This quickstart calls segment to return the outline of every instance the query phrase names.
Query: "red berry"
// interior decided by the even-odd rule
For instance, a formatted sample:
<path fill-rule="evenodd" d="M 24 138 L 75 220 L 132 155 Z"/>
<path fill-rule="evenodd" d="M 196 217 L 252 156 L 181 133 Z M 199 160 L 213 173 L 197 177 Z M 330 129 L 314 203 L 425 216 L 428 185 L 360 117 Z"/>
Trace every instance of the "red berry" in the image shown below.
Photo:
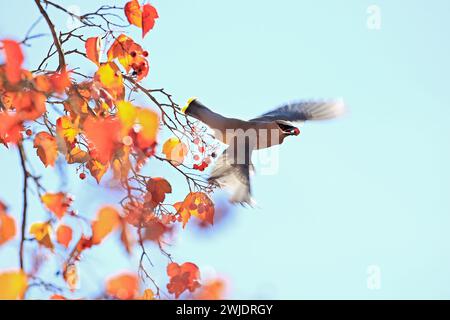
<path fill-rule="evenodd" d="M 137 55 L 136 51 L 133 51 L 130 53 L 131 57 L 135 58 Z"/>
<path fill-rule="evenodd" d="M 295 128 L 294 131 L 294 133 L 296 136 L 300 134 L 300 130 L 297 128 Z"/>
<path fill-rule="evenodd" d="M 200 153 L 204 153 L 205 149 L 203 146 L 200 146 L 198 149 Z"/>
<path fill-rule="evenodd" d="M 31 129 L 27 129 L 25 133 L 26 133 L 27 136 L 31 136 L 32 134 L 32 130 Z"/>
<path fill-rule="evenodd" d="M 200 139 L 199 138 L 195 138 L 193 141 L 194 144 L 199 144 L 200 143 Z"/>
<path fill-rule="evenodd" d="M 143 54 L 144 57 L 148 57 L 149 54 L 148 51 L 144 51 Z"/>
<path fill-rule="evenodd" d="M 195 203 L 191 203 L 189 206 L 189 210 L 196 210 L 197 209 L 197 205 Z"/>
<path fill-rule="evenodd" d="M 86 174 L 84 173 L 80 173 L 79 176 L 80 179 L 83 180 L 86 178 Z"/>
<path fill-rule="evenodd" d="M 200 159 L 199 155 L 195 154 L 197 155 L 194 155 L 193 159 L 196 161 L 198 161 Z"/>

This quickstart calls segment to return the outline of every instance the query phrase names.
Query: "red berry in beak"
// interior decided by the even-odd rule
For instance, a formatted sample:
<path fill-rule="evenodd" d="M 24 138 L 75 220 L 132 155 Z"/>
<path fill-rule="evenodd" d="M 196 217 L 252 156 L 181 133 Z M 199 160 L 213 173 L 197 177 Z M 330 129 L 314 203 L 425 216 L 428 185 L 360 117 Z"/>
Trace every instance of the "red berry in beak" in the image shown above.
<path fill-rule="evenodd" d="M 296 127 L 293 131 L 294 135 L 297 136 L 300 134 L 300 130 L 297 128 Z"/>

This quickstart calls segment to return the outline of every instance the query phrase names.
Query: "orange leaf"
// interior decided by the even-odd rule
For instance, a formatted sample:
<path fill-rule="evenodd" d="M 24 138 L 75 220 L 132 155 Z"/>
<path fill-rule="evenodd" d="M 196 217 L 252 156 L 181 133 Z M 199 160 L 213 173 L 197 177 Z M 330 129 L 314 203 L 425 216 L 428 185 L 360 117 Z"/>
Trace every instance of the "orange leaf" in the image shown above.
<path fill-rule="evenodd" d="M 60 225 L 57 230 L 56 234 L 57 242 L 61 244 L 65 247 L 68 248 L 69 244 L 72 239 L 72 230 L 69 226 L 65 225 Z"/>
<path fill-rule="evenodd" d="M 214 218 L 214 204 L 207 194 L 200 192 L 191 192 L 186 196 L 185 200 L 181 203 L 176 203 L 174 206 L 177 211 L 180 215 L 181 219 L 183 223 L 183 228 L 184 228 L 190 217 L 194 216 L 198 218 L 203 221 L 212 225 Z"/>
<path fill-rule="evenodd" d="M 5 243 L 10 240 L 15 236 L 16 232 L 16 227 L 14 218 L 6 214 L 6 207 L 0 200 L 0 245 Z"/>
<path fill-rule="evenodd" d="M 108 50 L 107 55 L 109 62 L 116 58 L 118 59 L 121 65 L 125 68 L 126 72 L 130 71 L 132 65 L 136 58 L 142 55 L 144 51 L 140 45 L 134 42 L 135 41 L 122 33 L 114 42 Z"/>
<path fill-rule="evenodd" d="M 85 45 L 86 52 L 87 58 L 94 62 L 98 67 L 99 65 L 99 59 L 100 53 L 101 41 L 100 37 L 91 37 L 86 40 Z"/>
<path fill-rule="evenodd" d="M 175 165 L 179 165 L 183 163 L 184 159 L 188 152 L 188 148 L 187 148 L 186 144 L 181 141 L 177 137 L 173 137 L 171 138 L 170 138 L 164 143 L 162 151 L 165 155 L 167 159 L 172 161 L 171 162 Z"/>
<path fill-rule="evenodd" d="M 188 262 L 181 264 L 174 263 L 170 263 L 167 267 L 167 273 L 170 279 L 170 283 L 166 286 L 169 292 L 174 294 L 177 299 L 184 291 L 188 290 L 191 292 L 195 291 L 196 288 L 200 287 L 199 281 L 200 273 L 198 268 L 195 264 Z"/>
<path fill-rule="evenodd" d="M 126 273 L 113 277 L 107 281 L 106 290 L 107 294 L 117 299 L 126 300 L 135 298 L 138 293 L 139 287 L 138 279 L 136 275 L 132 274 L 128 274 Z"/>
<path fill-rule="evenodd" d="M 57 157 L 58 151 L 57 141 L 53 136 L 46 132 L 39 132 L 35 137 L 34 142 L 34 146 L 37 150 L 37 154 L 43 163 L 45 167 L 49 166 L 54 166 Z"/>
<path fill-rule="evenodd" d="M 147 33 L 154 27 L 155 21 L 158 17 L 157 11 L 154 7 L 149 4 L 145 4 L 142 8 L 137 0 L 133 0 L 128 2 L 125 6 L 125 14 L 130 24 L 134 25 L 142 29 L 142 37 L 144 38 Z"/>
<path fill-rule="evenodd" d="M 94 159 L 93 159 L 89 161 L 86 167 L 90 172 L 92 176 L 96 179 L 97 183 L 100 183 L 101 179 L 106 172 L 108 168 L 108 165 L 106 164 L 102 164 L 101 162 Z"/>
<path fill-rule="evenodd" d="M 85 133 L 90 142 L 92 143 L 95 150 L 91 150 L 91 153 L 94 158 L 104 164 L 108 163 L 111 158 L 114 151 L 117 146 L 120 130 L 120 123 L 115 119 L 111 117 L 107 118 L 96 118 L 90 117 L 85 120 L 84 127 Z"/>
<path fill-rule="evenodd" d="M 66 159 L 69 164 L 78 163 L 84 163 L 88 161 L 89 161 L 90 157 L 88 153 L 87 152 L 80 149 L 79 147 L 75 146 L 75 147 L 71 149 L 69 153 L 66 155 Z"/>
<path fill-rule="evenodd" d="M 6 63 L 5 69 L 7 78 L 10 83 L 14 85 L 18 83 L 21 79 L 21 66 L 24 59 L 22 51 L 20 45 L 16 41 L 10 40 L 2 40 L 5 57 Z"/>
<path fill-rule="evenodd" d="M 156 19 L 159 18 L 157 11 L 153 6 L 149 4 L 145 4 L 143 7 L 142 18 L 142 37 L 144 38 L 147 33 L 152 29 L 153 29 L 155 22 Z"/>
<path fill-rule="evenodd" d="M 130 24 L 132 24 L 138 27 L 142 27 L 142 14 L 140 5 L 138 1 L 137 0 L 133 0 L 128 2 L 127 2 L 124 8 L 125 12 L 125 14 Z"/>
<path fill-rule="evenodd" d="M 58 219 L 61 219 L 65 214 L 70 206 L 72 202 L 72 200 L 69 196 L 62 192 L 58 192 L 60 193 L 47 193 L 41 196 L 41 200 L 46 208 L 50 211 L 55 214 Z"/>
<path fill-rule="evenodd" d="M 50 234 L 52 230 L 50 223 L 46 222 L 37 222 L 32 224 L 30 228 L 29 233 L 33 235 L 38 243 L 43 246 L 48 248 L 53 251 L 54 246 L 51 240 Z"/>
<path fill-rule="evenodd" d="M 12 271 L 0 273 L 0 300 L 12 300 L 23 299 L 25 293 L 28 286 L 28 282 L 26 274 L 21 270 L 17 271 Z"/>
<path fill-rule="evenodd" d="M 116 209 L 112 207 L 104 207 L 99 211 L 97 215 L 97 219 L 92 223 L 92 233 L 93 231 L 92 240 L 92 244 L 98 244 L 112 231 L 119 226 L 120 220 L 120 216 Z"/>

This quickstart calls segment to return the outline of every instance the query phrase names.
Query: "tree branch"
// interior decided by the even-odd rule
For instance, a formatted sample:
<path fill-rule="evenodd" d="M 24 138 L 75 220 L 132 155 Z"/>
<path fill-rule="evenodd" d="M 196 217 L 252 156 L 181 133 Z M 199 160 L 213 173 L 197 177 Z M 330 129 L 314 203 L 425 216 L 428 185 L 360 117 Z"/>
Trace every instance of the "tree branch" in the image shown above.
<path fill-rule="evenodd" d="M 29 175 L 26 166 L 26 161 L 24 149 L 22 144 L 20 143 L 18 146 L 19 153 L 21 165 L 23 173 L 23 206 L 22 217 L 21 234 L 19 254 L 20 267 L 23 271 L 24 267 L 24 247 L 26 227 L 27 215 L 28 197 L 27 199 L 28 179 Z"/>
<path fill-rule="evenodd" d="M 35 2 L 38 7 L 40 12 L 46 21 L 52 34 L 53 40 L 54 43 L 58 53 L 59 59 L 59 65 L 56 71 L 60 71 L 61 69 L 65 69 L 66 66 L 64 52 L 62 48 L 54 26 L 51 20 L 45 10 L 42 6 L 40 2 L 40 0 L 35 0 Z"/>

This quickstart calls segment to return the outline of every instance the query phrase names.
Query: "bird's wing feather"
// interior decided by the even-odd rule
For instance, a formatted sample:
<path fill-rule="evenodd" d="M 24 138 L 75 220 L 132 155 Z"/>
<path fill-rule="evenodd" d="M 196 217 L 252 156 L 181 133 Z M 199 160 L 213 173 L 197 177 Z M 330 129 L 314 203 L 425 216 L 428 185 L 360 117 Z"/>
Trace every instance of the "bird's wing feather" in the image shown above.
<path fill-rule="evenodd" d="M 238 156 L 239 150 L 236 154 L 235 146 L 239 147 L 232 144 L 218 158 L 208 179 L 209 183 L 216 185 L 227 190 L 231 193 L 230 201 L 233 203 L 247 204 L 253 206 L 255 203 L 251 196 L 250 173 L 253 169 L 253 166 L 251 162 L 251 150 L 247 144 L 244 146 L 245 150 L 240 150 L 245 152 L 245 158 Z"/>
<path fill-rule="evenodd" d="M 344 104 L 342 100 L 333 100 L 329 101 L 294 101 L 281 106 L 249 121 L 270 121 L 283 120 L 293 122 L 299 122 L 309 120 L 322 120 L 335 118 L 343 114 L 345 110 Z"/>

